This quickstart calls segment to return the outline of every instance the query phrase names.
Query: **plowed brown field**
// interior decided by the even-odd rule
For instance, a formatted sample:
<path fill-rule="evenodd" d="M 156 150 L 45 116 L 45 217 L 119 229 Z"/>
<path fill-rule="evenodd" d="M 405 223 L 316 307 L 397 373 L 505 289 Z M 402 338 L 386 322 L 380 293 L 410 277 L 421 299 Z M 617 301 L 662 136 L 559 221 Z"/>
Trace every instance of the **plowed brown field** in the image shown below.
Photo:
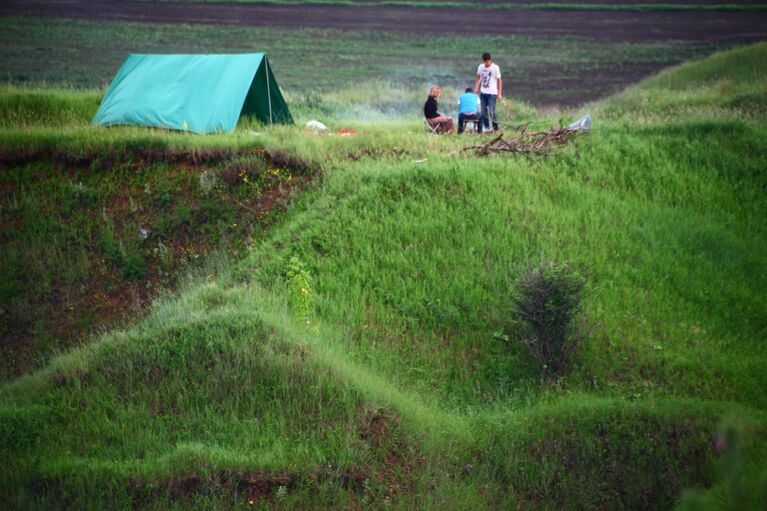
<path fill-rule="evenodd" d="M 449 34 L 464 35 L 473 32 L 496 35 L 513 34 L 561 36 L 566 35 L 625 42 L 669 39 L 713 43 L 752 42 L 767 38 L 767 12 L 696 12 L 692 11 L 670 12 L 616 12 L 456 9 L 434 8 L 264 5 L 233 3 L 133 2 L 107 2 L 80 0 L 4 0 L 0 5 L 0 14 L 31 14 L 83 19 L 124 20 L 143 22 L 228 24 L 233 25 L 333 28 L 342 29 L 399 31 L 421 34 Z"/>

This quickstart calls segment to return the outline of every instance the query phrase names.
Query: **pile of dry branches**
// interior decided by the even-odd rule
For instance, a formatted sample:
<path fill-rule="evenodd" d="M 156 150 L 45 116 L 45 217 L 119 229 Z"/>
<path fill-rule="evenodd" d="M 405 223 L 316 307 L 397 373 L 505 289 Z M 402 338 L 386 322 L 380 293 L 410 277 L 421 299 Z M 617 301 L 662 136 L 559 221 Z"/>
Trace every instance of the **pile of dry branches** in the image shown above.
<path fill-rule="evenodd" d="M 474 151 L 477 156 L 485 156 L 495 153 L 505 153 L 520 154 L 528 157 L 532 155 L 547 156 L 553 148 L 564 146 L 570 144 L 569 136 L 578 131 L 563 127 L 553 128 L 548 131 L 543 131 L 527 133 L 527 125 L 522 125 L 514 129 L 516 137 L 509 140 L 504 139 L 504 132 L 500 134 L 485 144 L 466 146 L 463 151 Z"/>

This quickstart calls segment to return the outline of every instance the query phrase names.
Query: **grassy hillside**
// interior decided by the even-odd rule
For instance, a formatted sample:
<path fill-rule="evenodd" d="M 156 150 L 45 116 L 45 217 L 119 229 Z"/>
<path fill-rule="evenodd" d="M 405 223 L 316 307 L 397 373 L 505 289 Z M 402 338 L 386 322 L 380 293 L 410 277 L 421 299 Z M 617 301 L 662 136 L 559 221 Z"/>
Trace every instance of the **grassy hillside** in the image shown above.
<path fill-rule="evenodd" d="M 44 368 L 0 387 L 0 491 L 13 508 L 229 508 L 664 509 L 762 509 L 767 501 L 767 352 L 767 263 L 765 115 L 767 43 L 672 69 L 604 102 L 588 105 L 596 129 L 547 159 L 478 158 L 456 151 L 471 139 L 429 137 L 417 121 L 351 122 L 328 113 L 332 128 L 356 127 L 357 137 L 305 136 L 302 129 L 244 126 L 234 134 L 200 137 L 130 129 L 91 130 L 66 108 L 37 109 L 33 94 L 21 93 L 2 121 L 3 176 L 41 165 L 53 171 L 52 156 L 81 172 L 106 154 L 123 161 L 150 153 L 175 166 L 178 153 L 211 155 L 248 148 L 284 153 L 322 168 L 322 178 L 303 191 L 274 225 L 249 239 L 244 258 L 203 267 L 175 293 L 161 297 L 137 326 L 107 333 L 53 360 Z M 588 279 L 584 318 L 591 334 L 571 371 L 546 381 L 521 345 L 510 311 L 515 280 L 526 267 L 545 261 L 563 262 Z M 520 105 L 504 105 L 503 119 L 543 126 L 556 122 Z M 75 112 L 94 98 L 76 95 L 45 100 L 66 102 Z M 6 200 L 19 196 L 20 187 L 7 187 Z"/>

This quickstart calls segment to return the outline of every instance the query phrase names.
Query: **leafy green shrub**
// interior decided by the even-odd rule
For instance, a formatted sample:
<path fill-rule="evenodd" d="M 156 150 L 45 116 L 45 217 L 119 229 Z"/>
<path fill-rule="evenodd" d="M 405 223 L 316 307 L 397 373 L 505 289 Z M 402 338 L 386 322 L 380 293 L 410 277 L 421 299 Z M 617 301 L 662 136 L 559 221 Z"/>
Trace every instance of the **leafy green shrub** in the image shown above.
<path fill-rule="evenodd" d="M 6 454 L 27 448 L 34 444 L 44 427 L 44 410 L 37 407 L 19 407 L 13 406 L 0 409 L 0 453 Z"/>
<path fill-rule="evenodd" d="M 559 375 L 568 369 L 585 335 L 582 329 L 574 321 L 582 310 L 582 297 L 585 286 L 585 280 L 572 271 L 567 264 L 559 264 L 545 262 L 522 272 L 517 281 L 517 288 L 513 297 L 513 307 L 512 311 L 521 341 L 541 367 L 541 373 L 544 378 Z"/>
<path fill-rule="evenodd" d="M 315 114 L 330 115 L 335 112 L 333 106 L 327 102 L 323 96 L 319 94 L 310 92 L 298 101 L 296 107 L 298 109 L 310 114 Z"/>
<path fill-rule="evenodd" d="M 122 261 L 122 250 L 120 246 L 120 243 L 112 229 L 108 227 L 100 233 L 98 244 L 106 260 L 112 264 L 120 264 Z"/>
<path fill-rule="evenodd" d="M 166 183 L 160 183 L 157 187 L 157 189 L 153 197 L 155 204 L 161 207 L 168 206 L 174 199 L 173 189 L 170 183 L 164 182 Z"/>
<path fill-rule="evenodd" d="M 235 159 L 228 163 L 221 172 L 221 179 L 225 184 L 230 189 L 249 184 L 257 184 L 264 169 L 264 163 L 261 158 L 253 156 L 247 156 Z"/>
<path fill-rule="evenodd" d="M 100 234 L 98 243 L 106 261 L 117 267 L 122 267 L 125 278 L 129 280 L 142 278 L 146 275 L 147 269 L 142 255 L 139 248 L 135 246 L 130 246 L 126 247 L 117 237 L 113 229 L 108 225 Z"/>
<path fill-rule="evenodd" d="M 131 280 L 143 278 L 146 274 L 147 270 L 143 256 L 139 251 L 139 249 L 126 251 L 123 261 L 124 269 L 124 275 L 126 279 Z"/>
<path fill-rule="evenodd" d="M 213 224 L 220 221 L 230 224 L 235 221 L 236 213 L 234 208 L 229 204 L 211 198 L 203 201 L 200 204 L 199 210 L 196 215 L 196 225 L 209 224 Z"/>
<path fill-rule="evenodd" d="M 164 244 L 160 239 L 157 246 L 154 250 L 154 255 L 158 258 L 161 272 L 164 274 L 170 274 L 174 267 L 174 261 L 175 257 L 172 248 Z"/>
<path fill-rule="evenodd" d="M 93 206 L 98 200 L 98 191 L 95 189 L 85 185 L 81 182 L 71 182 L 71 188 L 73 197 L 76 203 L 85 207 Z"/>
<path fill-rule="evenodd" d="M 190 225 L 192 224 L 195 208 L 193 205 L 186 203 L 182 203 L 177 206 L 176 211 L 176 215 L 178 220 L 178 224 L 185 224 Z"/>
<path fill-rule="evenodd" d="M 287 268 L 287 273 L 288 295 L 289 303 L 294 313 L 299 319 L 306 320 L 308 319 L 310 305 L 312 297 L 311 282 L 311 276 L 298 256 L 294 256 L 290 258 Z"/>
<path fill-rule="evenodd" d="M 25 266 L 23 256 L 16 252 L 8 252 L 0 262 L 0 273 L 3 277 L 0 281 L 0 306 L 9 304 L 23 293 L 26 286 L 25 282 L 28 270 Z"/>
<path fill-rule="evenodd" d="M 207 196 L 216 188 L 217 184 L 217 177 L 215 173 L 211 171 L 205 170 L 199 176 L 199 188 L 202 194 Z"/>

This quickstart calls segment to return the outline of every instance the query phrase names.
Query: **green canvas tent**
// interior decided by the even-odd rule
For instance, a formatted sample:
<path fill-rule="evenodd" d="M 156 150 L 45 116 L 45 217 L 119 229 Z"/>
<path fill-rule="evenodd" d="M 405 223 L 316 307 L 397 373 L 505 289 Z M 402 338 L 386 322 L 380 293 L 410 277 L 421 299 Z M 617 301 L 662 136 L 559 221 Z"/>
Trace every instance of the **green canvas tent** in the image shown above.
<path fill-rule="evenodd" d="M 184 55 L 130 54 L 109 87 L 93 120 L 93 125 L 140 125 L 203 133 L 232 131 L 241 115 L 253 116 L 265 123 L 293 123 L 291 114 L 272 74 L 266 55 L 262 53 L 246 54 Z"/>

